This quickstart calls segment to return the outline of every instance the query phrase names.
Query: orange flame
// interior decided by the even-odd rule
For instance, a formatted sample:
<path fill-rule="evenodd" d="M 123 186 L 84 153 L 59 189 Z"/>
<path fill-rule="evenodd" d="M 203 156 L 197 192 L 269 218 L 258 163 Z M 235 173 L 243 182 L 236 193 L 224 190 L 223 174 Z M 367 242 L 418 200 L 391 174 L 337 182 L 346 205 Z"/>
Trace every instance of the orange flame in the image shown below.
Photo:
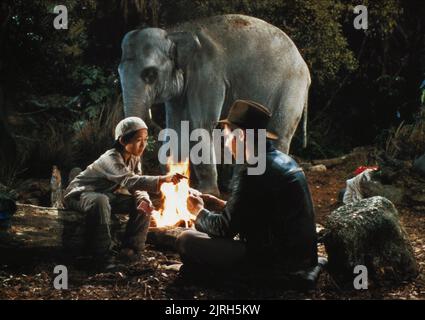
<path fill-rule="evenodd" d="M 182 220 L 186 221 L 186 225 L 189 225 L 190 221 L 195 219 L 196 217 L 189 212 L 187 208 L 187 200 L 190 188 L 188 179 L 182 179 L 179 183 L 175 185 L 172 183 L 163 183 L 161 186 L 161 190 L 163 197 L 163 203 L 162 208 L 158 211 L 154 211 L 152 215 L 158 227 L 171 226 L 175 225 Z M 175 164 L 168 162 L 169 173 L 179 173 L 188 177 L 189 175 L 189 161 L 187 160 L 184 162 Z"/>

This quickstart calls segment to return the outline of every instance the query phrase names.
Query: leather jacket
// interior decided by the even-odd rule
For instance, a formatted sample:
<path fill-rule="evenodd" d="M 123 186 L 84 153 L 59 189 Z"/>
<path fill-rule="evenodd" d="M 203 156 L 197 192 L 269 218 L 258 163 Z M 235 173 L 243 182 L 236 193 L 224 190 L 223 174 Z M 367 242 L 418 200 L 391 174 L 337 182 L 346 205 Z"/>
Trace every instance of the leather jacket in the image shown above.
<path fill-rule="evenodd" d="M 246 166 L 242 167 L 235 181 L 232 193 L 226 206 L 222 212 L 212 212 L 205 209 L 200 212 L 195 222 L 196 229 L 213 237 L 221 237 L 232 238 L 238 234 L 241 240 L 246 243 L 249 260 L 261 265 L 277 265 L 280 270 L 292 271 L 317 265 L 317 239 L 313 204 L 304 172 L 291 157 L 275 149 L 270 141 L 267 142 L 266 171 L 261 175 L 248 175 Z"/>

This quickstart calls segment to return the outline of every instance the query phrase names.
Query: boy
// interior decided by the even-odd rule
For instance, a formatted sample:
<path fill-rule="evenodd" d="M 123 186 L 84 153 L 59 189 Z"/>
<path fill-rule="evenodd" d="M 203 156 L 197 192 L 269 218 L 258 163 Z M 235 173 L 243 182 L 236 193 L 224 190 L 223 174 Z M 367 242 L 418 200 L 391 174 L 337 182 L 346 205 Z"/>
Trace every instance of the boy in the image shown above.
<path fill-rule="evenodd" d="M 142 250 L 144 249 L 152 208 L 148 192 L 158 193 L 160 189 L 160 185 L 165 182 L 177 183 L 182 178 L 178 175 L 171 174 L 164 176 L 148 176 L 142 175 L 140 159 L 147 145 L 148 137 L 148 128 L 143 120 L 137 117 L 130 117 L 120 121 L 115 130 L 115 142 L 113 148 L 108 150 L 82 172 L 72 180 L 65 192 L 64 201 L 67 208 L 76 210 L 87 214 L 87 229 L 89 237 L 88 242 L 89 248 L 96 257 L 100 258 L 100 262 L 112 267 L 111 262 L 112 257 L 111 252 L 112 242 L 110 228 L 111 214 L 122 213 L 129 213 L 130 216 L 126 228 L 121 255 L 133 261 L 140 259 Z"/>

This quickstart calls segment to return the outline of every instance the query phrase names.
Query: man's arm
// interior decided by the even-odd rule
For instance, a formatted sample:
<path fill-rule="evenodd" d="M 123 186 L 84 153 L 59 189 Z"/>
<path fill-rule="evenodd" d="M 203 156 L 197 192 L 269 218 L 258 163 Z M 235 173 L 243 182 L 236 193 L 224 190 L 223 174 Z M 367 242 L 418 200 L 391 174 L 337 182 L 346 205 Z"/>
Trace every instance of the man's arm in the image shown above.
<path fill-rule="evenodd" d="M 205 203 L 207 208 L 210 208 L 210 210 L 215 211 L 220 211 L 224 210 L 225 207 L 227 202 L 212 195 L 208 194 L 201 194 L 201 196 Z"/>
<path fill-rule="evenodd" d="M 236 234 L 240 232 L 240 228 L 242 216 L 245 210 L 246 201 L 248 200 L 245 195 L 247 189 L 247 178 L 243 171 L 235 183 L 232 193 L 223 210 L 221 211 L 210 211 L 204 208 L 200 210 L 195 223 L 195 228 L 199 231 L 206 233 L 211 236 L 233 238 Z"/>

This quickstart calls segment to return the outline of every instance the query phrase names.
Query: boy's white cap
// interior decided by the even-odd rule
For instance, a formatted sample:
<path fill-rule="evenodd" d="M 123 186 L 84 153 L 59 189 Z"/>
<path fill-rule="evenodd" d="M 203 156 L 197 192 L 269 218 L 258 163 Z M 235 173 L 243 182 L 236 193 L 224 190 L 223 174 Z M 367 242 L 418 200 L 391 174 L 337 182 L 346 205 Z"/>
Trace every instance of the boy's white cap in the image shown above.
<path fill-rule="evenodd" d="M 137 117 L 127 117 L 119 122 L 116 127 L 115 130 L 115 140 L 117 140 L 121 137 L 131 132 L 136 131 L 142 129 L 148 129 L 147 125 L 146 124 L 141 118 Z"/>

